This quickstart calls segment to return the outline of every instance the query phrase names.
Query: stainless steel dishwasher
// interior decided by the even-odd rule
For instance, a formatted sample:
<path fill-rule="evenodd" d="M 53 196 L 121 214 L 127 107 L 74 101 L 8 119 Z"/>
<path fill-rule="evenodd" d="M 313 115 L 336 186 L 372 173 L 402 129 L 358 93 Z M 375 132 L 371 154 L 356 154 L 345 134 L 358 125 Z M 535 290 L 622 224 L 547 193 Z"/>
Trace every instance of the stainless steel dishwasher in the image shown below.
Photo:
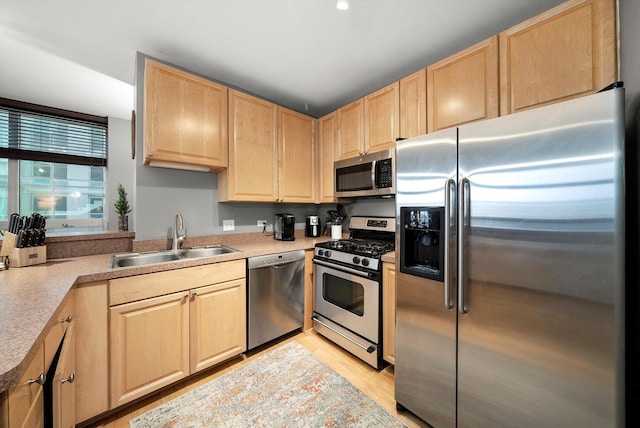
<path fill-rule="evenodd" d="M 304 318 L 304 250 L 248 258 L 247 262 L 248 276 L 248 284 L 247 337 L 248 349 L 252 349 L 269 341 L 302 327 Z"/>

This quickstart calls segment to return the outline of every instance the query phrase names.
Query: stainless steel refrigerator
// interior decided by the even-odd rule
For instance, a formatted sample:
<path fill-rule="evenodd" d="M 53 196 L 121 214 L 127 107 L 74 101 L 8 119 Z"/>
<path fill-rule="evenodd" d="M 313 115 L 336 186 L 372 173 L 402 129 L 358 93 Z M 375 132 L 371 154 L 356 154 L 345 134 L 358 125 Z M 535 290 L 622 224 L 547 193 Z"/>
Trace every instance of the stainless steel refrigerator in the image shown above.
<path fill-rule="evenodd" d="M 397 212 L 396 261 L 397 289 L 395 391 L 398 408 L 406 408 L 434 427 L 589 427 L 622 426 L 624 422 L 624 105 L 624 89 L 618 88 L 589 96 L 398 142 L 396 162 L 397 173 L 396 204 Z"/>

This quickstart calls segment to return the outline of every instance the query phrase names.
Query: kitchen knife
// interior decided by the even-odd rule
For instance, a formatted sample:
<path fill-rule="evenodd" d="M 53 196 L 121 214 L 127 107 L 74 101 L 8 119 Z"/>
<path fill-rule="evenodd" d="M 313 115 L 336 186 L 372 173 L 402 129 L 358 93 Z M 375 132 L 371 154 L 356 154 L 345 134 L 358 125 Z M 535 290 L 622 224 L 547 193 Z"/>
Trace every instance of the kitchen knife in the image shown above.
<path fill-rule="evenodd" d="M 10 219 L 9 232 L 15 234 L 17 234 L 19 225 L 20 218 L 19 214 L 15 213 L 12 213 Z"/>
<path fill-rule="evenodd" d="M 24 242 L 25 238 L 24 234 L 24 230 L 19 230 L 18 234 L 16 235 L 18 236 L 17 241 L 17 248 L 24 248 Z"/>
<path fill-rule="evenodd" d="M 26 216 L 24 229 L 28 230 L 33 228 L 34 217 L 32 216 L 29 217 L 27 217 Z"/>
<path fill-rule="evenodd" d="M 18 232 L 24 229 L 25 229 L 26 221 L 27 217 L 25 216 L 21 216 L 19 220 Z"/>
<path fill-rule="evenodd" d="M 24 247 L 29 247 L 33 246 L 33 241 L 34 233 L 33 229 L 26 229 L 23 231 L 25 236 L 24 241 Z"/>
<path fill-rule="evenodd" d="M 44 228 L 40 229 L 39 228 L 39 233 L 37 245 L 40 246 L 44 245 L 45 237 L 45 235 L 46 233 Z"/>
<path fill-rule="evenodd" d="M 8 230 L 8 232 L 13 233 L 14 233 L 15 222 L 15 218 L 14 215 L 16 215 L 12 213 L 10 216 Z"/>

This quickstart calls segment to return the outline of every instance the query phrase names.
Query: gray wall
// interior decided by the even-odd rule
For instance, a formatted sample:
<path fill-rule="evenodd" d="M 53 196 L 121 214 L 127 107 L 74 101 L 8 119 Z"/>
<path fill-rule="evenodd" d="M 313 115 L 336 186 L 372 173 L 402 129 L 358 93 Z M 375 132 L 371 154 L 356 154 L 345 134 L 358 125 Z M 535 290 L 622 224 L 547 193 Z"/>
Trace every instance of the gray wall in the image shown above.
<path fill-rule="evenodd" d="M 118 184 L 122 184 L 127 192 L 130 205 L 132 205 L 134 198 L 134 162 L 131 157 L 131 121 L 110 117 L 108 125 L 108 166 L 105 208 L 107 212 L 108 230 L 118 230 L 118 216 L 115 211 L 114 204 L 118 197 L 117 189 Z M 135 225 L 131 213 L 129 216 L 129 230 L 135 230 Z"/>

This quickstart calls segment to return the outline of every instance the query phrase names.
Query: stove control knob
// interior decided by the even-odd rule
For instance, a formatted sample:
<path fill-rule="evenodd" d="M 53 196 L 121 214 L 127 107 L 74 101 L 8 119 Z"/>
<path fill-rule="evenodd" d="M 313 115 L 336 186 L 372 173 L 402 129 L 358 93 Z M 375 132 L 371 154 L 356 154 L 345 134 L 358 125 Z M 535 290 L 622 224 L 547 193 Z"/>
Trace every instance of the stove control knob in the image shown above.
<path fill-rule="evenodd" d="M 327 250 L 326 252 L 325 250 L 325 255 L 326 257 L 330 257 L 331 256 L 331 252 Z"/>
<path fill-rule="evenodd" d="M 318 250 L 318 255 L 320 256 L 324 256 L 325 253 L 324 250 Z"/>
<path fill-rule="evenodd" d="M 354 257 L 353 260 L 352 260 L 354 264 L 359 264 L 360 262 L 360 258 L 358 257 Z"/>
<path fill-rule="evenodd" d="M 363 259 L 362 261 L 362 265 L 366 267 L 367 266 L 369 266 L 369 260 L 367 259 Z"/>

